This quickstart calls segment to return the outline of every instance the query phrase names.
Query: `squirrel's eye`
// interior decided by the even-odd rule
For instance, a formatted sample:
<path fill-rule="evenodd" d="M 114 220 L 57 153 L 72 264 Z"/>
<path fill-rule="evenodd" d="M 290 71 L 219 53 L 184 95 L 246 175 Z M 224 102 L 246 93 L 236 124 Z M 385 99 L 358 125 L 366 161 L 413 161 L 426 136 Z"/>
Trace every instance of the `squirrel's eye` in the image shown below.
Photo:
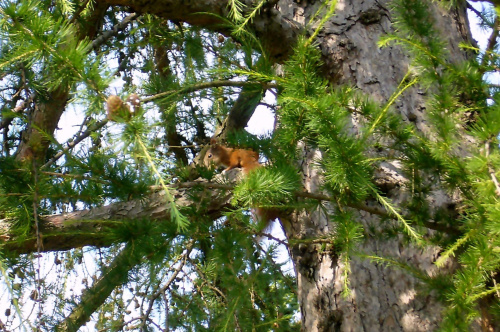
<path fill-rule="evenodd" d="M 209 153 L 208 158 L 212 158 L 212 154 L 210 154 Z"/>

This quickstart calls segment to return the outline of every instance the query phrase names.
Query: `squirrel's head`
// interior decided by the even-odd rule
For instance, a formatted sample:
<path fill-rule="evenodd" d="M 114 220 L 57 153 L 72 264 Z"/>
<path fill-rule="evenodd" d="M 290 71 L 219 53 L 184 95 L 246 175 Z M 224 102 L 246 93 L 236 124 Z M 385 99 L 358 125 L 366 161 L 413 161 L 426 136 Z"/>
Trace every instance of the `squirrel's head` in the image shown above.
<path fill-rule="evenodd" d="M 221 149 L 219 145 L 211 145 L 207 152 L 206 153 L 204 158 L 204 162 L 203 162 L 206 167 L 209 168 L 220 166 L 220 151 Z"/>

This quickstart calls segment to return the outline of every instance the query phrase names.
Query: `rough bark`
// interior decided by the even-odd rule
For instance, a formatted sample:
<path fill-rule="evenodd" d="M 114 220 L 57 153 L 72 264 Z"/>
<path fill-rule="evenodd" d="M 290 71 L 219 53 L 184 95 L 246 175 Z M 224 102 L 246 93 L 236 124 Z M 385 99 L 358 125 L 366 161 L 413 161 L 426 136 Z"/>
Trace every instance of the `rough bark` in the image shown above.
<path fill-rule="evenodd" d="M 26 161 L 36 160 L 40 165 L 44 162 L 45 155 L 50 143 L 48 137 L 52 136 L 61 116 L 64 111 L 68 101 L 71 87 L 63 85 L 47 93 L 45 96 L 37 95 L 34 101 L 36 106 L 31 116 L 27 127 L 22 134 L 22 139 L 16 153 L 17 160 Z M 80 41 L 86 38 L 93 39 L 99 31 L 107 8 L 106 4 L 101 3 L 94 7 L 93 14 L 78 26 L 78 37 Z"/>
<path fill-rule="evenodd" d="M 304 331 L 428 331 L 436 329 L 440 320 L 441 305 L 430 295 L 423 297 L 416 295 L 416 279 L 400 271 L 390 269 L 362 260 L 352 261 L 351 285 L 354 297 L 345 300 L 341 295 L 342 287 L 341 266 L 333 253 L 312 245 L 295 245 L 289 249 L 295 266 L 302 317 L 302 327 Z M 381 34 L 391 31 L 391 20 L 386 1 L 368 0 L 364 1 L 340 0 L 337 5 L 336 15 L 332 17 L 322 30 L 318 38 L 325 62 L 324 73 L 333 84 L 347 84 L 355 86 L 379 102 L 387 101 L 406 72 L 410 60 L 398 47 L 390 47 L 380 50 L 376 44 Z M 280 60 L 290 53 L 297 34 L 322 3 L 318 1 L 303 1 L 280 0 L 277 11 L 269 7 L 253 20 L 252 27 L 274 58 Z M 128 6 L 135 11 L 154 14 L 175 21 L 182 21 L 225 33 L 229 31 L 216 16 L 199 14 L 205 12 L 224 17 L 227 13 L 227 1 L 208 0 L 192 1 L 168 0 L 157 1 L 105 0 L 107 4 Z M 396 240 L 383 241 L 368 238 L 362 249 L 383 256 L 399 257 L 428 271 L 432 271 L 432 263 L 438 253 L 436 247 L 425 250 L 403 246 Z M 289 239 L 310 239 L 331 235 L 335 228 L 322 213 L 314 211 L 294 214 L 286 228 Z M 464 9 L 457 9 L 447 13 L 436 8 L 437 21 L 448 39 L 450 51 L 456 62 L 466 57 L 458 48 L 458 41 L 470 38 Z M 396 109 L 407 119 L 415 122 L 418 128 L 425 130 L 425 105 L 417 89 L 412 89 L 396 103 Z M 304 156 L 301 162 L 304 185 L 308 192 L 316 193 L 320 191 L 321 178 L 312 164 L 314 158 L 321 157 L 321 152 L 304 147 Z M 157 206 L 144 207 L 138 202 L 116 204 L 115 216 L 123 213 L 127 215 L 138 209 L 151 216 L 155 216 Z M 398 176 L 397 165 L 386 164 L 384 169 L 394 172 L 390 197 L 397 203 L 406 193 L 396 185 L 405 179 Z M 358 222 L 379 226 L 379 218 L 363 211 L 357 211 Z M 111 206 L 101 210 L 80 212 L 84 214 L 97 213 L 93 220 L 110 218 Z M 54 226 L 62 225 L 60 217 L 55 217 Z M 436 197 L 436 205 L 447 200 Z M 383 170 L 381 176 L 388 176 Z"/>
<path fill-rule="evenodd" d="M 21 143 L 17 151 L 16 158 L 21 161 L 30 161 L 34 159 L 42 162 L 50 142 L 46 135 L 52 135 L 65 108 L 69 94 L 67 87 L 63 87 L 51 92 L 47 95 L 46 100 L 41 100 L 40 96 L 35 100 L 36 106 L 31 117 L 29 125 L 23 133 Z"/>
<path fill-rule="evenodd" d="M 306 246 L 302 244 L 289 248 L 296 270 L 303 331 L 430 331 L 438 329 L 442 307 L 432 295 L 417 295 L 417 279 L 399 270 L 384 267 L 365 260 L 356 259 L 352 261 L 350 277 L 353 294 L 351 298 L 343 298 L 341 294 L 343 287 L 342 266 L 333 252 L 325 251 L 313 244 Z M 387 8 L 387 1 L 352 1 L 346 0 L 337 2 L 336 15 L 330 19 L 318 37 L 325 62 L 325 74 L 332 83 L 354 85 L 375 100 L 381 102 L 386 102 L 408 70 L 409 58 L 397 47 L 378 48 L 377 41 L 381 35 L 392 30 L 390 14 Z M 401 259 L 431 273 L 439 248 L 431 248 L 424 250 L 403 245 L 396 239 L 383 241 L 368 237 L 360 250 L 377 255 Z M 452 61 L 461 61 L 467 56 L 458 49 L 458 42 L 470 39 L 465 9 L 456 9 L 449 12 L 433 6 L 439 28 L 447 32 L 443 36 L 447 39 Z M 325 215 L 316 211 L 309 211 L 294 215 L 287 231 L 288 238 L 313 239 L 334 233 L 334 225 L 330 223 Z M 414 87 L 396 103 L 396 109 L 408 120 L 414 121 L 422 131 L 426 128 L 425 107 L 421 93 Z M 305 188 L 310 192 L 318 192 L 322 179 L 312 162 L 321 156 L 322 152 L 305 147 L 301 164 Z M 396 203 L 401 201 L 406 194 L 401 184 L 405 179 L 400 175 L 397 164 L 386 163 L 380 170 L 379 176 L 390 183 L 389 197 Z M 302 1 L 300 7 L 294 9 L 296 21 L 305 23 L 318 5 L 314 1 Z M 369 224 L 380 229 L 380 218 L 363 211 L 355 211 L 357 220 L 365 226 Z M 435 205 L 444 204 L 450 199 L 444 195 L 435 195 Z"/>
<path fill-rule="evenodd" d="M 148 197 L 124 202 L 114 203 L 106 206 L 59 215 L 41 217 L 40 231 L 42 235 L 42 246 L 41 251 L 61 251 L 86 246 L 105 247 L 115 243 L 117 239 L 110 236 L 109 228 L 113 228 L 114 221 L 120 221 L 124 223 L 144 219 L 161 221 L 170 220 L 170 209 L 163 190 L 152 194 Z M 230 197 L 225 191 L 232 186 L 224 186 L 201 182 L 183 183 L 169 190 L 179 208 L 200 203 L 202 199 L 211 199 L 205 211 L 199 212 L 218 218 L 221 214 L 221 210 L 228 206 Z M 18 254 L 37 252 L 36 235 L 19 240 L 10 232 L 10 220 L 0 220 L 0 248 Z M 217 188 L 222 190 L 218 196 L 207 191 L 204 197 L 199 197 L 195 202 L 189 194 L 194 186 L 203 186 L 207 188 Z M 234 179 L 238 173 L 237 169 L 229 174 Z"/>
<path fill-rule="evenodd" d="M 227 0 L 199 0 L 195 1 L 173 0 L 150 1 L 144 0 L 100 0 L 97 2 L 104 2 L 111 5 L 117 5 L 130 7 L 134 11 L 141 13 L 147 13 L 154 14 L 173 21 L 183 22 L 220 32 L 226 35 L 230 35 L 231 30 L 224 19 L 228 17 L 229 9 Z M 271 5 L 263 7 L 258 15 L 250 23 L 250 27 L 255 33 L 272 58 L 279 60 L 285 59 L 290 53 L 300 30 L 301 26 L 283 15 Z M 245 0 L 244 2 L 250 5 L 247 7 L 251 9 L 253 1 Z M 271 4 L 277 1 L 270 1 Z"/>

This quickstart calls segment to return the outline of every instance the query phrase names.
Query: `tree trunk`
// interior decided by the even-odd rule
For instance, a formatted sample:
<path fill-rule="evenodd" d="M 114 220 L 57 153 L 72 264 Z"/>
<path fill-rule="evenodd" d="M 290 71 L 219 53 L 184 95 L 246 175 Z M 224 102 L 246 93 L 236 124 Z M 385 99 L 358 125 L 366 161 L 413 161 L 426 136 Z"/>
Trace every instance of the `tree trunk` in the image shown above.
<path fill-rule="evenodd" d="M 298 211 L 283 223 L 291 244 L 290 253 L 295 266 L 302 317 L 302 330 L 309 331 L 428 331 L 437 329 L 441 316 L 442 305 L 431 295 L 417 295 L 417 279 L 402 271 L 381 266 L 363 259 L 355 259 L 351 261 L 349 278 L 353 296 L 346 298 L 342 297 L 344 282 L 342 272 L 344 268 L 335 252 L 308 241 L 292 241 L 296 239 L 306 240 L 335 236 L 335 226 L 322 211 Z M 334 85 L 353 85 L 382 104 L 388 100 L 407 72 L 410 59 L 399 47 L 378 48 L 377 43 L 381 35 L 393 31 L 387 0 L 338 0 L 336 13 L 325 25 L 317 38 L 325 61 L 324 76 Z M 297 35 L 324 2 L 312 0 L 279 0 L 277 8 L 266 8 L 250 24 L 273 58 L 279 62 L 289 54 Z M 154 14 L 177 21 L 182 21 L 227 33 L 216 16 L 224 17 L 228 10 L 227 0 L 186 1 L 166 0 L 152 2 L 123 0 L 101 0 L 96 3 L 129 6 L 133 10 Z M 104 238 L 88 243 L 66 237 L 60 229 L 65 227 L 72 231 L 84 227 L 78 224 L 63 225 L 63 218 L 75 220 L 113 218 L 125 214 L 130 218 L 137 217 L 131 213 L 137 208 L 152 217 L 167 218 L 167 210 L 156 211 L 157 203 L 164 201 L 157 197 L 144 206 L 138 201 L 116 204 L 100 209 L 46 219 L 52 236 L 62 233 L 52 249 L 46 245 L 45 250 L 56 250 L 84 244 L 107 245 Z M 382 256 L 399 258 L 431 273 L 440 248 L 421 249 L 402 244 L 402 239 L 381 240 L 365 233 L 366 239 L 359 251 Z M 457 48 L 460 41 L 470 41 L 469 28 L 464 8 L 448 10 L 433 7 L 437 24 L 448 44 L 451 61 L 463 61 L 467 55 Z M 426 131 L 424 92 L 416 88 L 409 88 L 393 107 L 408 121 L 413 121 L 421 131 Z M 394 203 L 402 202 L 407 194 L 401 185 L 405 180 L 396 163 L 387 163 L 382 166 L 377 175 L 385 190 Z M 313 164 L 323 153 L 303 145 L 303 160 L 299 160 L 305 189 L 312 193 L 320 193 L 321 177 Z M 379 216 L 355 210 L 353 214 L 359 223 L 380 230 L 384 228 Z M 20 159 L 29 157 L 33 144 L 27 136 L 19 151 Z M 23 252 L 35 251 L 33 238 L 10 248 Z M 436 206 L 447 204 L 451 200 L 437 189 L 434 201 Z M 57 121 L 45 114 L 43 121 L 48 122 L 50 127 L 39 126 L 52 134 Z M 63 107 L 58 104 L 67 99 L 67 93 L 62 92 L 55 109 Z M 229 204 L 224 196 L 213 210 Z M 177 190 L 176 198 L 189 196 Z M 316 24 L 310 24 L 307 33 L 314 31 Z M 7 225 L 0 220 L 0 228 Z M 366 202 L 369 207 L 377 202 Z M 209 13 L 218 15 L 202 15 L 198 13 Z M 357 125 L 353 118 L 353 129 Z"/>
<path fill-rule="evenodd" d="M 322 249 L 318 244 L 305 245 L 301 240 L 300 244 L 291 246 L 290 251 L 295 267 L 302 318 L 302 329 L 309 332 L 314 331 L 429 331 L 437 329 L 440 322 L 442 307 L 432 295 L 417 295 L 417 279 L 400 270 L 386 267 L 361 259 L 351 260 L 350 284 L 353 294 L 347 298 L 342 297 L 343 284 L 342 265 L 334 252 Z M 398 47 L 379 48 L 376 43 L 381 35 L 392 31 L 390 14 L 387 1 L 344 1 L 338 1 L 335 14 L 323 28 L 318 37 L 325 63 L 325 76 L 334 84 L 345 84 L 354 86 L 382 104 L 387 101 L 407 72 L 410 58 Z M 401 244 L 401 238 L 386 240 L 375 239 L 365 232 L 366 238 L 359 251 L 380 256 L 401 259 L 430 273 L 440 248 L 431 248 L 424 250 Z M 457 48 L 460 41 L 471 41 L 465 8 L 447 10 L 435 6 L 434 10 L 437 28 L 447 32 L 442 36 L 448 43 L 452 61 L 463 61 L 467 55 Z M 309 211 L 294 214 L 284 226 L 289 240 L 335 236 L 335 226 L 320 211 Z M 425 130 L 426 126 L 423 92 L 416 88 L 411 88 L 396 102 L 395 109 L 408 121 L 414 121 L 420 130 Z M 396 164 L 386 163 L 377 175 L 394 203 L 404 201 L 405 191 L 401 185 L 405 180 Z M 313 161 L 321 157 L 322 152 L 303 147 L 302 171 L 305 190 L 313 193 L 320 191 L 321 177 L 313 166 Z M 288 7 L 289 14 L 294 13 L 294 19 L 305 24 L 320 4 L 316 1 L 301 1 L 299 8 Z M 363 225 L 382 229 L 380 217 L 364 211 L 355 211 L 353 215 Z M 435 195 L 436 206 L 450 202 L 446 195 Z M 284 9 L 284 1 L 279 1 Z M 368 205 L 377 203 L 367 201 Z"/>

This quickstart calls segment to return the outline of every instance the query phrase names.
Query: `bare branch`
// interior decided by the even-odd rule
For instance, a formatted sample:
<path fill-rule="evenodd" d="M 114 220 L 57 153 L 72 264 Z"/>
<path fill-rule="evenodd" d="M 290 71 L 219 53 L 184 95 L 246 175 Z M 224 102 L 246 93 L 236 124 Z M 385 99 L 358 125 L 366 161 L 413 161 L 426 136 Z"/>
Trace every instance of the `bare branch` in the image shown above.
<path fill-rule="evenodd" d="M 101 45 L 114 36 L 118 35 L 121 31 L 122 31 L 132 22 L 137 19 L 140 15 L 136 13 L 132 13 L 126 17 L 120 22 L 117 24 L 110 30 L 104 32 L 92 42 L 92 48 L 95 49 L 99 48 Z"/>
<path fill-rule="evenodd" d="M 166 282 L 164 286 L 159 289 L 150 297 L 148 309 L 142 318 L 141 331 L 145 329 L 146 325 L 146 322 L 150 315 L 152 311 L 154 302 L 158 297 L 165 293 L 165 292 L 172 284 L 175 280 L 177 276 L 185 265 L 193 247 L 194 241 L 192 238 L 186 245 L 186 249 L 182 255 L 181 255 L 177 261 L 172 262 L 171 266 L 175 265 L 181 258 L 182 260 L 178 267 L 174 271 L 167 282 Z"/>
<path fill-rule="evenodd" d="M 474 8 L 471 4 L 467 3 L 466 5 L 467 9 L 472 11 L 473 12 L 480 18 L 484 21 L 486 22 L 487 21 L 485 17 L 481 12 Z"/>
<path fill-rule="evenodd" d="M 66 143 L 66 147 L 61 151 L 59 152 L 46 163 L 40 168 L 42 169 L 47 168 L 55 162 L 61 157 L 66 154 L 72 149 L 79 143 L 89 136 L 94 132 L 100 129 L 106 125 L 109 120 L 105 119 L 95 123 L 87 128 L 88 129 L 75 138 L 70 140 Z"/>
<path fill-rule="evenodd" d="M 227 117 L 223 123 L 218 129 L 214 135 L 223 137 L 230 132 L 244 129 L 264 95 L 265 91 L 269 86 L 264 87 L 260 84 L 253 84 L 249 81 L 247 86 L 245 85 L 239 95 L 235 103 L 229 112 Z"/>
<path fill-rule="evenodd" d="M 487 2 L 493 4 L 495 6 L 500 6 L 500 0 L 469 0 L 467 1 L 474 2 Z"/>
<path fill-rule="evenodd" d="M 155 100 L 161 98 L 178 94 L 182 95 L 204 89 L 227 86 L 236 87 L 254 86 L 257 85 L 272 88 L 276 87 L 276 85 L 271 83 L 251 82 L 224 80 L 220 80 L 218 81 L 204 82 L 192 85 L 182 88 L 178 90 L 172 90 L 163 92 L 158 94 L 143 98 L 141 98 L 141 102 L 147 102 Z"/>

